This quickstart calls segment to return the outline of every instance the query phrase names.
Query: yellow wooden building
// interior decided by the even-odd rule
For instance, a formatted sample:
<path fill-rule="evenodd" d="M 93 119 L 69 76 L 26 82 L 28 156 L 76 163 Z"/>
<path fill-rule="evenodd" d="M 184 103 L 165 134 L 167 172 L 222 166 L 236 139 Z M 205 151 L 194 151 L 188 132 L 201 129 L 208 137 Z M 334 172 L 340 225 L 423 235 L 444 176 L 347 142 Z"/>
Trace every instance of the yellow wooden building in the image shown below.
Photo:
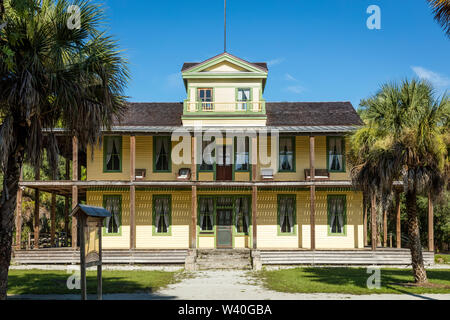
<path fill-rule="evenodd" d="M 87 204 L 107 207 L 114 215 L 105 223 L 103 244 L 105 248 L 167 249 L 204 248 L 302 248 L 347 249 L 363 247 L 363 208 L 362 193 L 352 189 L 345 157 L 347 135 L 362 123 L 351 104 L 346 102 L 310 103 L 298 102 L 267 103 L 263 97 L 268 71 L 266 63 L 249 63 L 226 52 L 201 63 L 184 63 L 182 70 L 182 77 L 186 88 L 187 96 L 183 103 L 131 103 L 128 112 L 109 132 L 105 132 L 102 145 L 86 152 L 87 182 L 96 182 L 85 186 Z"/>

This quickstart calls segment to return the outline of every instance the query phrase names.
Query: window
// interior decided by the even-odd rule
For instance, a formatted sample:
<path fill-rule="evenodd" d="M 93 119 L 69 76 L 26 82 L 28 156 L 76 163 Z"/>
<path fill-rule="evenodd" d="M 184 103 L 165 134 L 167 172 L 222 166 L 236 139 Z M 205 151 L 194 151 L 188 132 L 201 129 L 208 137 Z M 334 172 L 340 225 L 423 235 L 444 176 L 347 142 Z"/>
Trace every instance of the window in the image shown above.
<path fill-rule="evenodd" d="M 211 88 L 199 88 L 198 91 L 198 100 L 201 104 L 201 111 L 210 111 L 214 109 L 213 106 L 213 96 L 213 89 Z"/>
<path fill-rule="evenodd" d="M 104 138 L 104 172 L 121 172 L 122 166 L 121 162 L 122 148 L 122 136 L 111 136 Z"/>
<path fill-rule="evenodd" d="M 248 234 L 250 220 L 249 213 L 250 209 L 249 208 L 249 198 L 247 197 L 237 197 L 235 200 L 235 214 L 236 232 L 239 233 Z"/>
<path fill-rule="evenodd" d="M 345 234 L 346 214 L 346 199 L 345 195 L 330 195 L 327 197 L 328 213 L 328 220 L 329 234 Z"/>
<path fill-rule="evenodd" d="M 295 195 L 278 195 L 278 225 L 280 234 L 295 234 L 295 228 L 294 228 L 296 221 L 296 202 L 295 204 L 296 199 Z"/>
<path fill-rule="evenodd" d="M 250 88 L 238 88 L 237 91 L 237 100 L 238 102 L 237 107 L 237 111 L 247 111 L 249 105 L 247 102 L 251 100 L 251 92 Z"/>
<path fill-rule="evenodd" d="M 105 219 L 104 232 L 105 235 L 116 235 L 120 234 L 121 230 L 121 195 L 103 195 L 103 207 L 111 213 L 111 217 L 108 217 Z"/>
<path fill-rule="evenodd" d="M 244 137 L 240 138 L 236 138 L 235 141 L 235 171 L 248 171 L 250 166 L 249 165 L 249 137 Z"/>
<path fill-rule="evenodd" d="M 327 137 L 327 151 L 328 155 L 327 160 L 328 170 L 331 172 L 345 172 L 345 159 L 344 155 L 345 141 L 343 137 Z"/>
<path fill-rule="evenodd" d="M 295 137 L 280 137 L 279 140 L 279 171 L 285 172 L 294 171 L 295 171 L 295 166 L 294 168 L 295 162 L 294 152 L 295 148 Z"/>
<path fill-rule="evenodd" d="M 153 220 L 154 234 L 170 234 L 171 218 L 171 195 L 153 195 Z"/>
<path fill-rule="evenodd" d="M 169 137 L 154 136 L 154 172 L 171 172 L 171 163 L 170 159 L 171 149 L 171 141 Z"/>
<path fill-rule="evenodd" d="M 214 221 L 214 199 L 212 198 L 200 198 L 199 201 L 199 222 L 200 230 L 208 232 L 208 231 L 212 232 L 213 231 Z"/>
<path fill-rule="evenodd" d="M 200 166 L 199 167 L 199 171 L 214 171 L 215 155 L 215 141 L 213 137 L 211 141 L 206 141 L 202 140 L 202 162 Z"/>

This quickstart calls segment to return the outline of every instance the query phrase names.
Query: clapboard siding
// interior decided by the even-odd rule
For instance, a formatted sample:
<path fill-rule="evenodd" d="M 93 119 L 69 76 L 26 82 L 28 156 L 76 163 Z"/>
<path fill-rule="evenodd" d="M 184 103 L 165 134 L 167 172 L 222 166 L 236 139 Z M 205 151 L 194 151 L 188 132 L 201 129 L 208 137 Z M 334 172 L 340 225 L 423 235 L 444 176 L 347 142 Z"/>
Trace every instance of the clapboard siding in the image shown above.
<path fill-rule="evenodd" d="M 284 265 L 307 264 L 340 265 L 406 265 L 411 264 L 411 255 L 409 250 L 405 249 L 394 249 L 390 250 L 380 249 L 375 251 L 363 250 L 318 250 L 314 251 L 298 250 L 260 250 L 262 263 L 268 265 Z M 430 265 L 434 264 L 434 252 L 423 251 L 425 265 Z"/>

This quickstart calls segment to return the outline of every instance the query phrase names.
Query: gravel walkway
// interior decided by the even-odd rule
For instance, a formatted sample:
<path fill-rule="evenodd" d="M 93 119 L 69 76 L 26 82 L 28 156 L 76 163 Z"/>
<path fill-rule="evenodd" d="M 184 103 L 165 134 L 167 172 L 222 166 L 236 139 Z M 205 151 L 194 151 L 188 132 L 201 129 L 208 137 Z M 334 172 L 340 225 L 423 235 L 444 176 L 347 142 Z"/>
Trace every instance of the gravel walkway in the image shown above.
<path fill-rule="evenodd" d="M 314 300 L 318 299 L 325 300 L 386 300 L 450 300 L 450 294 L 428 294 L 424 295 L 408 294 L 384 294 L 362 295 L 336 294 L 323 293 L 309 294 L 297 294 L 276 292 L 265 289 L 252 278 L 247 275 L 247 271 L 242 271 L 235 270 L 231 271 L 200 271 L 193 273 L 181 282 L 164 288 L 157 292 L 152 294 L 104 294 L 104 300 L 152 300 L 165 299 L 202 300 Z M 8 299 L 65 299 L 72 300 L 79 299 L 79 295 L 21 295 L 19 296 L 9 296 Z M 96 299 L 95 295 L 91 295 L 88 299 Z"/>

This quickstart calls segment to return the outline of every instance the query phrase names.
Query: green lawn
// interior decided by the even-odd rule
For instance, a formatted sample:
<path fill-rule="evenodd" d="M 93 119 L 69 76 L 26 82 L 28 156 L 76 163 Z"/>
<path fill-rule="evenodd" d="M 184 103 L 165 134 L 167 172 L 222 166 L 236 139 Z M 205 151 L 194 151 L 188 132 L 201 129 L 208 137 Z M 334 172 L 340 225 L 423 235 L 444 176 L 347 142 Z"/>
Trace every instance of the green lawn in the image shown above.
<path fill-rule="evenodd" d="M 444 264 L 450 264 L 450 254 L 436 254 L 435 257 L 435 263 Z"/>
<path fill-rule="evenodd" d="M 299 293 L 335 293 L 358 294 L 389 293 L 413 293 L 417 294 L 428 293 L 446 293 L 450 294 L 450 270 L 428 270 L 427 273 L 430 283 L 444 285 L 447 287 L 432 288 L 408 287 L 399 284 L 413 282 L 412 271 L 407 269 L 381 269 L 381 289 L 368 289 L 366 283 L 369 275 L 366 268 L 320 268 L 306 267 L 301 268 L 274 270 L 264 270 L 256 273 L 255 276 L 262 281 L 265 287 L 269 289 L 282 292 Z"/>
<path fill-rule="evenodd" d="M 148 292 L 153 292 L 169 284 L 175 283 L 179 281 L 181 277 L 180 272 L 150 271 L 117 271 L 103 270 L 103 293 L 125 293 Z M 65 271 L 55 271 L 39 270 L 10 270 L 8 277 L 8 294 L 77 294 L 81 291 L 76 289 L 70 290 L 67 287 L 67 280 L 70 274 Z M 87 271 L 87 281 L 88 293 L 96 294 L 97 282 L 96 271 Z"/>

